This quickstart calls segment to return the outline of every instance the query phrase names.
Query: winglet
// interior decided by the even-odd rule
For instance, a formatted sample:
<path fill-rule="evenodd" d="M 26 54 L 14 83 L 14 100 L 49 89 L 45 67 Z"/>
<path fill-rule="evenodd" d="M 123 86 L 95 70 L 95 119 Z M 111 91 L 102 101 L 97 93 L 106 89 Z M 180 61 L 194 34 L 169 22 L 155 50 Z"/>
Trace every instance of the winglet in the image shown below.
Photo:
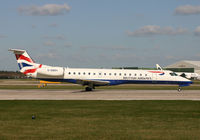
<path fill-rule="evenodd" d="M 163 71 L 162 67 L 158 64 L 156 64 L 157 71 L 158 70 Z"/>

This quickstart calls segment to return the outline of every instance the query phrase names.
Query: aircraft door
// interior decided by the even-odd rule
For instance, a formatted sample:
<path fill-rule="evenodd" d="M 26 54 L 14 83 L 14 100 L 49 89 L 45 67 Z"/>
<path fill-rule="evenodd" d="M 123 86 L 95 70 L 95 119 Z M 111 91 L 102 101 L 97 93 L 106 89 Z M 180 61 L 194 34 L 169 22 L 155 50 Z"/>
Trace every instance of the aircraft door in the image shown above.
<path fill-rule="evenodd" d="M 65 68 L 63 66 L 63 79 L 65 76 Z"/>

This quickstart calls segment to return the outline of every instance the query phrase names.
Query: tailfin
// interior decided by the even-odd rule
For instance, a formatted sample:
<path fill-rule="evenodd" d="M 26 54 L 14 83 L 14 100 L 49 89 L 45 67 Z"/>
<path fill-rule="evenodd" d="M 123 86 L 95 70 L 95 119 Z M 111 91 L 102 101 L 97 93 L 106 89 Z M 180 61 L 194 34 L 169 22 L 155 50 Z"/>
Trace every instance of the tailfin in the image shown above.
<path fill-rule="evenodd" d="M 25 74 L 32 73 L 34 73 L 35 72 L 37 68 L 41 67 L 41 65 L 40 64 L 36 64 L 33 60 L 28 54 L 26 51 L 27 50 L 13 49 L 9 49 L 9 51 L 11 51 L 15 54 L 17 61 L 20 71 L 21 72 Z"/>
<path fill-rule="evenodd" d="M 23 60 L 27 61 L 31 63 L 35 63 L 34 62 L 25 50 L 15 49 L 9 49 L 9 51 L 11 51 L 15 54 L 17 61 L 19 60 Z"/>

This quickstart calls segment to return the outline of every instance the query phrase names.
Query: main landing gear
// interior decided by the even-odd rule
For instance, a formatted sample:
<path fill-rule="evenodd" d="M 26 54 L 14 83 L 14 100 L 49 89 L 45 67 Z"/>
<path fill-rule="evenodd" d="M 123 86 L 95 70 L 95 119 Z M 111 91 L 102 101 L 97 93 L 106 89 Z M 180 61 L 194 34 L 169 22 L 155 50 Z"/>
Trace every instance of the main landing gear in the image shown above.
<path fill-rule="evenodd" d="M 91 91 L 94 90 L 90 87 L 87 87 L 86 86 L 85 91 Z"/>
<path fill-rule="evenodd" d="M 95 87 L 93 86 L 87 86 L 86 88 L 85 86 L 85 91 L 93 91 L 94 88 L 95 90 Z"/>
<path fill-rule="evenodd" d="M 85 86 L 85 91 L 93 91 L 91 90 L 95 89 L 95 87 L 93 83 L 89 83 L 87 86 L 86 88 Z"/>

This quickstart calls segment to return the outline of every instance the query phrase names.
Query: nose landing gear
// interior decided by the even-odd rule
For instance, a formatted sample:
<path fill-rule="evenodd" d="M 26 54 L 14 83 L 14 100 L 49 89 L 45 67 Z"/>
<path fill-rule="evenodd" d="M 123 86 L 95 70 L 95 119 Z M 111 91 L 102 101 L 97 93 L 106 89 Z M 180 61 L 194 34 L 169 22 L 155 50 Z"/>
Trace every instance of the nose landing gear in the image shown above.
<path fill-rule="evenodd" d="M 181 92 L 182 90 L 180 86 L 178 89 L 178 92 Z"/>

